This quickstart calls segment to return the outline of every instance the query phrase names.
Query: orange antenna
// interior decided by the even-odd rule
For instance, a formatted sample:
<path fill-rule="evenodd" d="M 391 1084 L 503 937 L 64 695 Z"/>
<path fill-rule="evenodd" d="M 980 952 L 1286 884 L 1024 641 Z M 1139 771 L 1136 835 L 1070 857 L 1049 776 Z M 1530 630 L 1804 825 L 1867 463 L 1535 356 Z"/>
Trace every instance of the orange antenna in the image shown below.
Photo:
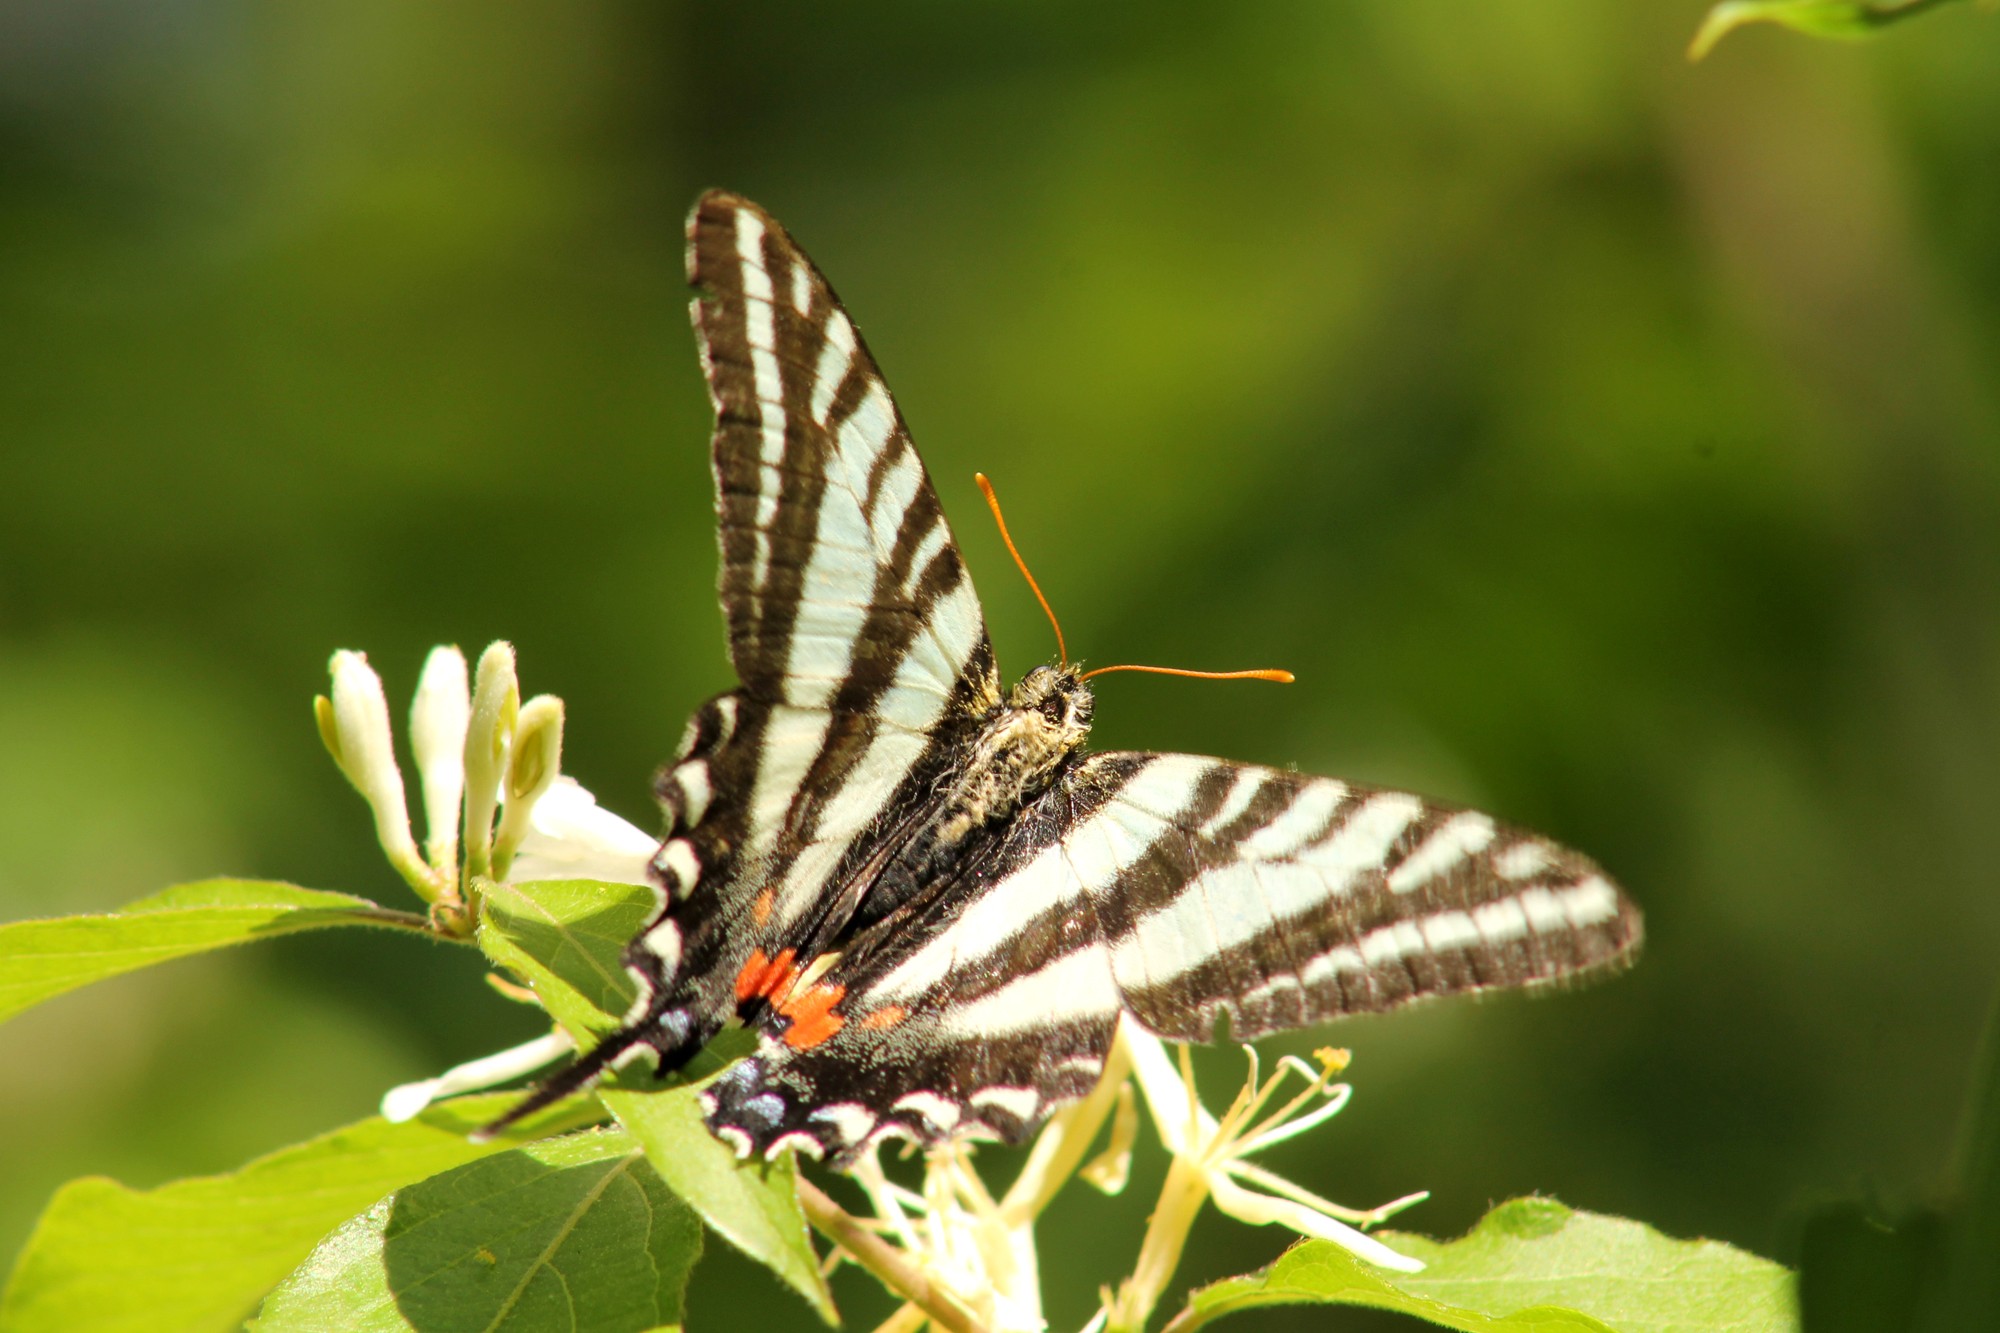
<path fill-rule="evenodd" d="M 1048 618 L 1057 638 L 1059 659 L 1066 665 L 1069 661 L 1062 629 L 1049 603 L 1011 538 L 993 487 L 984 473 L 975 473 L 975 480 L 985 497 L 1006 547 Z M 1133 664 L 1120 664 L 1093 669 L 1076 677 L 1081 682 L 1109 672 L 1130 671 L 1216 680 L 1253 679 L 1290 684 L 1295 678 L 1291 672 L 1280 669 L 1260 669 L 1218 672 Z"/>
<path fill-rule="evenodd" d="M 1067 664 L 1068 659 L 1062 630 L 1053 610 L 1009 535 L 994 489 L 984 473 L 975 473 L 975 479 L 984 495 L 1008 550 L 1051 623 L 1057 639 L 1059 659 Z"/>
<path fill-rule="evenodd" d="M 1133 664 L 1122 664 L 1097 668 L 1081 674 L 1078 678 L 1081 682 L 1109 672 L 1128 671 L 1208 679 L 1253 679 L 1290 684 L 1296 679 L 1291 672 L 1281 669 L 1257 669 L 1222 672 L 1216 672 Z"/>

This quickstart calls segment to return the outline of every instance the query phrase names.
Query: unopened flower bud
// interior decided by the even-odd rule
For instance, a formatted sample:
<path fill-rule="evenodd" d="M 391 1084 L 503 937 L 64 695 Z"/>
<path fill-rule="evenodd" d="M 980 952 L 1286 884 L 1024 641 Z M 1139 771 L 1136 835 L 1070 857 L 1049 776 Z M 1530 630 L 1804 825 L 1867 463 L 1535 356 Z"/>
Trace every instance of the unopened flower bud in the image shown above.
<path fill-rule="evenodd" d="M 503 874 L 528 831 L 535 802 L 546 792 L 559 776 L 564 712 L 562 701 L 554 696 L 541 695 L 521 706 L 508 757 L 505 805 L 491 858 L 496 874 Z"/>
<path fill-rule="evenodd" d="M 465 791 L 463 848 L 468 875 L 485 875 L 489 870 L 493 840 L 492 826 L 507 756 L 519 714 L 519 693 L 513 646 L 498 640 L 482 653 L 475 673 L 470 718 L 464 746 Z"/>
<path fill-rule="evenodd" d="M 436 901 L 437 884 L 419 854 L 410 829 L 403 781 L 394 756 L 387 705 L 380 679 L 360 652 L 336 651 L 330 663 L 333 697 L 315 699 L 315 712 L 321 735 L 337 765 L 372 807 L 378 839 L 392 864 L 426 901 Z"/>
<path fill-rule="evenodd" d="M 465 658 L 455 646 L 433 648 L 424 666 L 411 711 L 411 742 L 419 773 L 426 819 L 425 855 L 436 872 L 450 880 L 456 877 L 461 808 L 465 783 L 464 750 L 471 710 Z"/>

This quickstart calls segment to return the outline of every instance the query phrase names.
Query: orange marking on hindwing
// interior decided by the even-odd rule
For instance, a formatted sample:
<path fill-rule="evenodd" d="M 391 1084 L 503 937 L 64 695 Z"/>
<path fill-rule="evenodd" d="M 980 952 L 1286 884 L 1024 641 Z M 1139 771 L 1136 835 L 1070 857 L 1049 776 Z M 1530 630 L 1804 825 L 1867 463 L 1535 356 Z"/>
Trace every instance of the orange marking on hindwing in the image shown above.
<path fill-rule="evenodd" d="M 798 969 L 794 967 L 795 951 L 789 948 L 781 951 L 775 958 L 767 958 L 762 948 L 756 948 L 743 966 L 735 982 L 735 994 L 739 1005 L 757 997 L 771 998 L 787 991 L 797 977 Z"/>
<path fill-rule="evenodd" d="M 766 925 L 774 910 L 775 898 L 775 889 L 767 887 L 756 896 L 752 907 L 754 920 L 758 926 Z"/>
<path fill-rule="evenodd" d="M 787 1045 L 798 1050 L 809 1049 L 832 1037 L 845 1025 L 845 1017 L 833 1010 L 846 993 L 844 984 L 814 984 L 801 992 L 789 995 L 778 1006 L 778 1011 L 792 1021 L 784 1036 Z"/>
<path fill-rule="evenodd" d="M 907 1012 L 902 1006 L 887 1005 L 868 1014 L 860 1020 L 861 1026 L 871 1030 L 887 1030 L 900 1024 L 907 1016 Z"/>

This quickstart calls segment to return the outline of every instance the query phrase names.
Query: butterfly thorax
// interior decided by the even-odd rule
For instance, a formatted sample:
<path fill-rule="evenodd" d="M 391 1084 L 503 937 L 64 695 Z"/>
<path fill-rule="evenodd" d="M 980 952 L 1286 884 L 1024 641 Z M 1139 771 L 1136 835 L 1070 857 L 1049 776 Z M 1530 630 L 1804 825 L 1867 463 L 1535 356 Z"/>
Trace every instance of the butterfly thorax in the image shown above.
<path fill-rule="evenodd" d="M 1050 665 L 1031 670 L 1005 699 L 977 720 L 954 757 L 947 777 L 925 803 L 915 825 L 900 840 L 852 925 L 861 927 L 873 924 L 907 902 L 925 886 L 950 880 L 954 870 L 969 865 L 1016 814 L 1053 786 L 1088 736 L 1094 703 L 1092 692 L 1067 665 Z"/>
<path fill-rule="evenodd" d="M 1000 706 L 994 709 L 973 741 L 965 763 L 946 792 L 940 808 L 940 829 L 948 838 L 1005 819 L 1046 790 L 1059 773 L 1064 762 L 1082 745 L 1090 730 L 1094 701 L 1090 688 L 1066 665 L 1039 666 L 1027 674 Z"/>

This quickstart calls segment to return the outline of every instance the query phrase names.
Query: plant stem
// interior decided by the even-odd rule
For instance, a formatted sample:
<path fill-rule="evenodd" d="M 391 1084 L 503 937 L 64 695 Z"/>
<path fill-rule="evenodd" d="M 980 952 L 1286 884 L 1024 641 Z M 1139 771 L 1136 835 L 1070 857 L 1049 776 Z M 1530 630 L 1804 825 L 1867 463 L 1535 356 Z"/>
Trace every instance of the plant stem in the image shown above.
<path fill-rule="evenodd" d="M 1122 1283 L 1107 1320 L 1108 1333 L 1140 1333 L 1177 1268 L 1189 1231 L 1209 1193 L 1205 1173 L 1197 1166 L 1176 1157 L 1172 1163 L 1148 1227 L 1131 1278 Z"/>
<path fill-rule="evenodd" d="M 840 1246 L 860 1266 L 872 1273 L 891 1291 L 922 1310 L 936 1325 L 953 1333 L 985 1333 L 983 1326 L 956 1294 L 933 1279 L 895 1247 L 884 1240 L 802 1176 L 797 1181 L 797 1195 L 808 1221 L 832 1242 Z"/>
<path fill-rule="evenodd" d="M 365 908 L 339 909 L 360 924 L 410 930 L 436 939 L 459 943 L 470 943 L 466 938 L 449 934 L 436 928 L 427 915 L 378 906 L 372 906 Z"/>
<path fill-rule="evenodd" d="M 922 1309 L 915 1305 L 906 1303 L 875 1329 L 872 1333 L 918 1333 L 929 1317 Z"/>

